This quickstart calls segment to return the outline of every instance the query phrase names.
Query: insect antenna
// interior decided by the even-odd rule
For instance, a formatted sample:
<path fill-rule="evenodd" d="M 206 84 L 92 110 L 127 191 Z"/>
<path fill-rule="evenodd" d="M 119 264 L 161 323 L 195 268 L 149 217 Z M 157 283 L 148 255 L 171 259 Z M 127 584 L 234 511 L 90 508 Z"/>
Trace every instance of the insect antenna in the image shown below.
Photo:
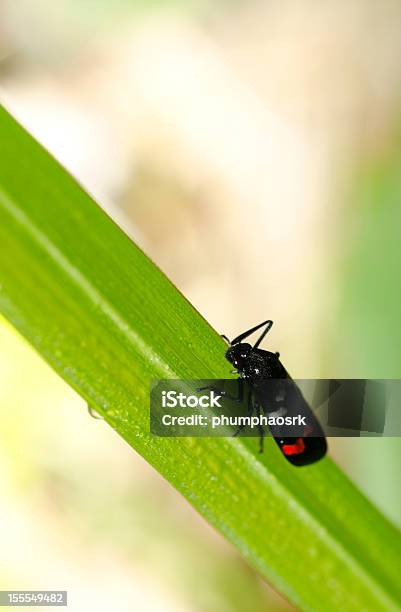
<path fill-rule="evenodd" d="M 261 335 L 255 344 L 253 348 L 253 349 L 257 349 L 260 344 L 271 328 L 273 324 L 274 323 L 270 320 L 266 322 L 266 328 Z"/>
<path fill-rule="evenodd" d="M 257 348 L 261 342 L 273 325 L 273 321 L 268 320 L 256 326 L 241 334 L 234 339 L 231 344 L 233 345 L 237 344 L 241 342 L 250 335 L 262 327 L 266 325 L 266 329 L 263 332 L 260 337 L 255 344 L 253 348 Z"/>

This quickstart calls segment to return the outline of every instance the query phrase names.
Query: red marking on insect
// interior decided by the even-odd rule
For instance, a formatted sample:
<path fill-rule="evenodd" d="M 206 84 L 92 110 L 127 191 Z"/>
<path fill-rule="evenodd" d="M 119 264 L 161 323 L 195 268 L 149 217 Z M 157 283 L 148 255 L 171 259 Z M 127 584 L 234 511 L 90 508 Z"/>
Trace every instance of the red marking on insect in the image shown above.
<path fill-rule="evenodd" d="M 293 455 L 297 455 L 303 453 L 305 450 L 305 444 L 302 438 L 297 438 L 295 443 L 293 444 L 286 444 L 282 446 L 282 450 L 284 454 L 288 456 Z"/>

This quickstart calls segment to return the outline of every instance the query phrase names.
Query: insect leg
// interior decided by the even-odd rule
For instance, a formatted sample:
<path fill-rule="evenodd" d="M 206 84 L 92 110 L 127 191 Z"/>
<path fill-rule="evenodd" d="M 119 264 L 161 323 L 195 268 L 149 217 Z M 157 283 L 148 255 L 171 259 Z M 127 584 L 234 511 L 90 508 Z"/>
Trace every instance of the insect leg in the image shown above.
<path fill-rule="evenodd" d="M 259 422 L 258 428 L 260 436 L 260 440 L 259 453 L 263 453 L 264 443 L 264 431 L 263 427 Z M 256 404 L 256 410 L 257 416 L 259 416 L 260 419 L 262 415 L 262 412 L 260 404 Z"/>
<path fill-rule="evenodd" d="M 253 398 L 252 389 L 252 385 L 249 385 L 248 405 L 247 416 L 248 417 L 252 416 L 252 414 L 254 410 Z M 241 424 L 233 435 L 233 437 L 235 437 L 245 428 L 245 424 Z"/>
<path fill-rule="evenodd" d="M 242 404 L 244 397 L 244 384 L 243 379 L 240 378 L 237 380 L 238 384 L 238 395 L 236 396 L 232 395 L 228 393 L 223 389 L 219 389 L 213 385 L 204 386 L 196 389 L 199 393 L 199 391 L 209 390 L 214 391 L 230 401 L 234 401 Z"/>

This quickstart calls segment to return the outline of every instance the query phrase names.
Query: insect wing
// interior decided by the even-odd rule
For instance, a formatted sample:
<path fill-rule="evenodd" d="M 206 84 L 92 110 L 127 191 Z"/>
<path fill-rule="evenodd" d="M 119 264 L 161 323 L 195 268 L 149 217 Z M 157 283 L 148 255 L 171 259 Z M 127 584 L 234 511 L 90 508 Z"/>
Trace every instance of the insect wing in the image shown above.
<path fill-rule="evenodd" d="M 288 462 L 295 466 L 302 466 L 314 463 L 325 456 L 327 449 L 326 439 L 323 437 L 310 437 L 284 438 L 274 437 L 275 441 Z"/>
<path fill-rule="evenodd" d="M 270 431 L 274 439 L 280 450 L 289 463 L 295 466 L 304 466 L 315 462 L 322 458 L 326 454 L 327 448 L 326 440 L 322 429 L 317 419 L 297 386 L 293 380 L 289 378 L 285 382 L 285 398 L 281 410 L 286 416 L 295 417 L 300 417 L 300 421 L 304 420 L 307 424 L 291 425 L 291 436 L 288 435 L 288 426 L 274 425 L 269 425 Z"/>

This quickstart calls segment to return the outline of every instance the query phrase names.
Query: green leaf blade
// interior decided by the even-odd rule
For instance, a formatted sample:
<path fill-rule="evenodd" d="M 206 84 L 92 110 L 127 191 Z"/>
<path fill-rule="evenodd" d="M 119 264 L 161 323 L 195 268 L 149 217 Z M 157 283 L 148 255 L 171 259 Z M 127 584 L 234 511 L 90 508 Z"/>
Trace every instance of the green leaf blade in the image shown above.
<path fill-rule="evenodd" d="M 256 439 L 156 438 L 149 435 L 149 383 L 154 378 L 228 378 L 230 367 L 224 359 L 224 343 L 158 269 L 107 216 L 53 158 L 14 121 L 5 110 L 0 110 L 2 157 L 0 168 L 0 310 L 63 378 L 100 412 L 115 430 L 181 492 L 208 521 L 224 534 L 275 587 L 302 609 L 347 610 L 400 610 L 401 588 L 398 569 L 401 556 L 400 535 L 328 458 L 311 467 L 296 469 L 286 464 L 271 440 L 266 440 L 265 454 L 259 456 Z"/>

